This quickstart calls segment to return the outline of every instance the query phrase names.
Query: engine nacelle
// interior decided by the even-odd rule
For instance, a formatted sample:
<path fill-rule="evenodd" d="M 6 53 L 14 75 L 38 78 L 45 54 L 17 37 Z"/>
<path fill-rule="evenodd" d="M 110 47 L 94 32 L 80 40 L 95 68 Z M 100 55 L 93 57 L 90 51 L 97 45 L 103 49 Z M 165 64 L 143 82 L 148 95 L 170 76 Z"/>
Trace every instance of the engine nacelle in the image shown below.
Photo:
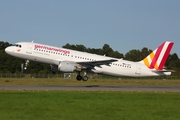
<path fill-rule="evenodd" d="M 64 72 L 74 72 L 72 71 L 76 70 L 76 68 L 75 64 L 65 61 L 64 61 L 60 62 L 60 64 L 58 66 L 58 70 Z"/>

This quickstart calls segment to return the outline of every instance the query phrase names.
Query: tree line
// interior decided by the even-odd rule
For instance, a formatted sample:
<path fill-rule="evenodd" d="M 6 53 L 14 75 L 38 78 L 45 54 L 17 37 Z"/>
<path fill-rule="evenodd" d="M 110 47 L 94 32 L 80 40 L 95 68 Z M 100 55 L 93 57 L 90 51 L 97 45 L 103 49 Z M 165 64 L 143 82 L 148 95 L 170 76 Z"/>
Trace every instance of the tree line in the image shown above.
<path fill-rule="evenodd" d="M 4 73 L 9 74 L 7 73 L 15 74 L 22 73 L 33 74 L 37 73 L 38 74 L 49 74 L 54 72 L 52 71 L 51 70 L 51 66 L 47 64 L 36 62 L 30 61 L 26 70 L 24 69 L 22 69 L 22 63 L 24 67 L 25 65 L 25 60 L 24 60 L 17 58 L 16 58 L 5 53 L 5 48 L 12 45 L 11 43 L 0 41 L 0 73 Z M 61 47 L 79 51 L 91 53 L 101 55 L 105 55 L 110 57 L 119 58 L 119 59 L 122 58 L 126 60 L 135 61 L 139 61 L 143 59 L 152 52 L 152 50 L 145 47 L 140 50 L 133 49 L 126 53 L 125 55 L 114 50 L 107 44 L 104 44 L 102 48 L 88 48 L 83 45 L 75 45 L 67 43 L 67 44 Z M 175 75 L 180 75 L 180 59 L 179 59 L 177 54 L 175 53 L 171 54 L 170 54 L 166 63 L 165 66 L 168 70 L 169 69 L 176 71 L 172 74 Z"/>

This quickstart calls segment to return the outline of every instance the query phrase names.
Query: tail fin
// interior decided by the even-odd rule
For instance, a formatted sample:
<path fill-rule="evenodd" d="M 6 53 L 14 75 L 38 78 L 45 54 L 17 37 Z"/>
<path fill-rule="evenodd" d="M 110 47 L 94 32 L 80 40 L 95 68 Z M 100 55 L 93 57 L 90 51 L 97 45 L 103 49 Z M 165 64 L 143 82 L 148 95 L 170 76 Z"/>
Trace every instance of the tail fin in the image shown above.
<path fill-rule="evenodd" d="M 162 44 L 149 55 L 147 57 L 142 60 L 142 61 L 148 68 L 153 69 L 155 68 L 157 70 L 162 70 L 167 59 L 174 43 L 173 42 L 169 42 L 167 41 Z"/>

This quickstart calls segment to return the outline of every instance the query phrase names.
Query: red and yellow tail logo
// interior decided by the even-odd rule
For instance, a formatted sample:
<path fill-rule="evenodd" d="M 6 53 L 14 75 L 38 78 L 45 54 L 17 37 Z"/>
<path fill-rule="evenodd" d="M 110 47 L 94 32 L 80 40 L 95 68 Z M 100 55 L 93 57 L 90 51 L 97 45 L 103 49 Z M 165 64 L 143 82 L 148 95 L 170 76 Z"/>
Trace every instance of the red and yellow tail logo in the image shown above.
<path fill-rule="evenodd" d="M 162 44 L 148 56 L 143 60 L 144 63 L 148 68 L 153 69 L 155 68 L 157 70 L 162 70 L 167 59 L 174 43 L 173 42 L 169 42 L 167 41 Z"/>

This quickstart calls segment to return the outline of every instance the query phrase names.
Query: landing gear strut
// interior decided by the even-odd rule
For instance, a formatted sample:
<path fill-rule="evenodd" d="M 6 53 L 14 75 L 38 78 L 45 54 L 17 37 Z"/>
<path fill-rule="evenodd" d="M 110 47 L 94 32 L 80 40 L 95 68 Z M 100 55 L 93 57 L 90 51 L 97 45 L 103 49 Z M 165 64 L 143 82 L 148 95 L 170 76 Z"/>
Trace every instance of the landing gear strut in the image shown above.
<path fill-rule="evenodd" d="M 79 72 L 76 78 L 78 81 L 82 81 L 80 80 L 87 81 L 88 80 L 88 76 L 86 74 L 83 76 L 80 75 L 80 72 Z"/>

